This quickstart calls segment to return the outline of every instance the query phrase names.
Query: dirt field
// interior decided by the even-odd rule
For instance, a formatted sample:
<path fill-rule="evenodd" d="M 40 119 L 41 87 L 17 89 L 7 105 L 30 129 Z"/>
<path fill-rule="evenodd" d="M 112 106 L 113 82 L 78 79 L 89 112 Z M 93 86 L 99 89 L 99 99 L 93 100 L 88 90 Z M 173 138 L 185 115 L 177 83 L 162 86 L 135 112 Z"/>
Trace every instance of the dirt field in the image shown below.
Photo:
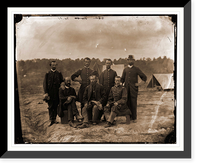
<path fill-rule="evenodd" d="M 88 128 L 82 129 L 76 129 L 71 127 L 67 124 L 55 124 L 48 128 L 49 123 L 49 119 L 47 105 L 46 103 L 42 101 L 43 95 L 38 93 L 32 94 L 24 91 L 20 95 L 20 104 L 22 127 L 23 138 L 26 143 L 89 143 L 108 143 L 112 142 L 116 143 L 120 142 L 127 143 L 163 143 L 165 138 L 174 128 L 174 91 L 165 91 L 148 90 L 144 91 L 139 91 L 138 100 L 138 116 L 137 123 L 130 122 L 130 125 L 123 124 L 125 121 L 125 117 L 116 117 L 116 125 L 112 127 L 106 128 L 102 127 L 105 123 L 104 121 L 97 125 L 92 125 Z M 60 118 L 58 116 L 56 121 L 60 122 Z M 79 106 L 79 103 L 76 104 Z"/>

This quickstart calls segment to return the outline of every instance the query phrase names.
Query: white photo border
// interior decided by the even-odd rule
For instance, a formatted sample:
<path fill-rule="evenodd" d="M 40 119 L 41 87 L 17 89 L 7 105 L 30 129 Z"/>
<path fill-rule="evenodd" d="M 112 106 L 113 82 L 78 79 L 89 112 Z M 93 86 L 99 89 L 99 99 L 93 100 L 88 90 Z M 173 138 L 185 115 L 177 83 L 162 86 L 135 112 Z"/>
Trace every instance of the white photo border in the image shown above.
<path fill-rule="evenodd" d="M 184 149 L 184 92 L 184 53 L 183 49 L 184 43 L 184 8 L 8 8 L 7 12 L 8 14 L 8 32 L 7 36 L 8 40 L 8 90 L 8 111 L 7 116 L 8 120 L 7 124 L 8 128 L 8 151 L 183 151 Z M 175 14 L 177 15 L 177 76 L 177 101 L 176 106 L 177 126 L 176 130 L 177 142 L 176 144 L 76 144 L 27 144 L 14 144 L 14 80 L 14 14 L 75 14 L 79 15 L 80 14 L 126 14 L 126 15 L 131 14 L 164 14 L 168 15 Z"/>

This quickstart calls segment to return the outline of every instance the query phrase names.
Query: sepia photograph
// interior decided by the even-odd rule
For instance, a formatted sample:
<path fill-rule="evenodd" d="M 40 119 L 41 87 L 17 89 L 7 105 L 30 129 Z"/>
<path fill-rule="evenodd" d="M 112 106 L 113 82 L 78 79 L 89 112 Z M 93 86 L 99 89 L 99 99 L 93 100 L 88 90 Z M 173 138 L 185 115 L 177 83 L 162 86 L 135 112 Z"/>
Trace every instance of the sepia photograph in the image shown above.
<path fill-rule="evenodd" d="M 151 15 L 147 14 L 139 15 L 103 15 L 61 15 L 24 14 L 15 16 L 15 55 L 16 85 L 18 96 L 20 113 L 15 125 L 15 144 L 112 144 L 176 144 L 177 135 L 176 130 L 176 83 L 177 27 L 177 15 Z"/>

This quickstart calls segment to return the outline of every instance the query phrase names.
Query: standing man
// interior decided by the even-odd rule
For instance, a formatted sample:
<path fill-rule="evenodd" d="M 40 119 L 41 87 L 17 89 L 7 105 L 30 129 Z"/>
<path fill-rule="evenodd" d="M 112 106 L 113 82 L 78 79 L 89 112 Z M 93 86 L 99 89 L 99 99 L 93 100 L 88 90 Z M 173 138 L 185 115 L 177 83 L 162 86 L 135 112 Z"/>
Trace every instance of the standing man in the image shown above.
<path fill-rule="evenodd" d="M 84 105 L 83 102 L 83 96 L 85 89 L 90 83 L 89 76 L 93 73 L 95 73 L 98 77 L 98 73 L 89 68 L 91 62 L 90 58 L 86 57 L 84 60 L 84 68 L 80 69 L 71 76 L 72 81 L 75 81 L 80 83 L 81 84 L 78 94 L 78 100 L 81 104 L 81 109 L 82 109 Z M 77 77 L 79 77 L 80 75 L 81 79 L 82 80 L 78 80 Z"/>
<path fill-rule="evenodd" d="M 107 59 L 106 62 L 106 70 L 104 70 L 101 74 L 99 79 L 99 83 L 102 84 L 105 90 L 106 94 L 106 101 L 107 101 L 110 90 L 114 85 L 115 83 L 115 78 L 117 75 L 116 71 L 115 71 L 111 69 L 112 61 L 111 59 Z M 103 107 L 105 105 L 104 103 Z"/>
<path fill-rule="evenodd" d="M 97 80 L 96 75 L 92 74 L 90 77 L 90 85 L 86 87 L 83 97 L 83 101 L 84 105 L 82 114 L 84 118 L 83 123 L 79 128 L 84 128 L 88 127 L 89 121 L 91 121 L 94 123 L 92 124 L 97 124 L 97 123 L 99 120 L 99 116 L 101 113 L 103 109 L 103 108 L 102 104 L 105 103 L 105 98 L 106 98 L 104 89 L 102 85 L 97 83 Z"/>
<path fill-rule="evenodd" d="M 49 126 L 53 125 L 54 123 L 59 123 L 57 122 L 56 122 L 57 110 L 57 109 L 59 102 L 59 89 L 60 85 L 63 80 L 63 78 L 62 73 L 56 70 L 57 63 L 55 62 L 57 61 L 51 61 L 50 66 L 51 66 L 51 70 L 45 74 L 44 83 L 43 81 L 43 86 L 45 94 L 45 99 L 49 98 L 48 99 L 47 101 L 49 108 L 48 106 L 49 112 L 49 118 L 51 122 Z"/>
<path fill-rule="evenodd" d="M 138 87 L 142 85 L 146 82 L 147 78 L 145 74 L 137 67 L 134 66 L 135 58 L 134 60 L 133 55 L 129 55 L 129 56 L 127 60 L 128 64 L 128 67 L 123 70 L 122 76 L 121 80 L 123 84 L 125 82 L 124 86 L 126 87 L 128 96 L 127 97 L 127 104 L 132 113 L 132 121 L 133 119 L 135 123 L 136 122 L 137 116 L 137 103 Z M 138 74 L 142 80 L 139 84 L 138 82 Z"/>

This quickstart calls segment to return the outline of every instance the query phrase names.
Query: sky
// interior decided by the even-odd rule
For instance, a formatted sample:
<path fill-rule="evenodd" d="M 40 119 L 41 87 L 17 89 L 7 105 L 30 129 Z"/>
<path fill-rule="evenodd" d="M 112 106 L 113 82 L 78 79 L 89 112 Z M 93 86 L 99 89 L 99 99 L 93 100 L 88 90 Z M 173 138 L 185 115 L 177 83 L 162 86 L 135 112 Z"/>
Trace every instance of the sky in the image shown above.
<path fill-rule="evenodd" d="M 94 58 L 98 58 L 102 60 L 105 58 L 117 59 L 122 58 L 127 58 L 129 54 L 134 55 L 136 60 L 142 58 L 151 58 L 151 59 L 165 56 L 174 60 L 174 33 L 173 24 L 168 16 L 104 16 L 103 19 L 96 19 L 95 16 L 88 16 L 87 19 L 74 19 L 78 16 L 46 17 L 38 17 L 23 17 L 22 21 L 17 24 L 16 33 L 17 60 L 22 60 L 42 58 L 64 59 L 69 58 L 74 59 L 87 57 Z"/>

